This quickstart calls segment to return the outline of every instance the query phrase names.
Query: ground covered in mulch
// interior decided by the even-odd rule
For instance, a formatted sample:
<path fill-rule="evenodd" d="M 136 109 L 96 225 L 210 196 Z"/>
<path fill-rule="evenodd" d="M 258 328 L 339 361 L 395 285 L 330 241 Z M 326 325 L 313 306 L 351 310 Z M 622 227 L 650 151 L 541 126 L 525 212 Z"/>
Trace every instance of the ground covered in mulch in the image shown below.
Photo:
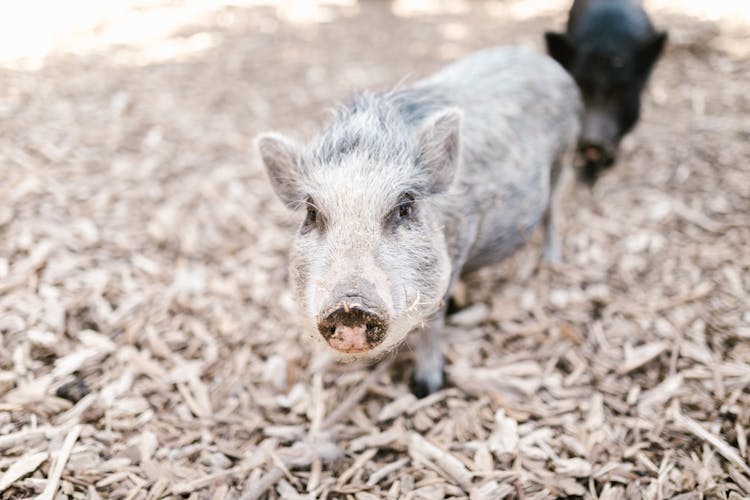
<path fill-rule="evenodd" d="M 333 364 L 298 325 L 286 268 L 287 248 L 301 214 L 290 213 L 274 198 L 250 143 L 256 132 L 275 128 L 302 140 L 319 128 L 331 106 L 363 88 L 384 89 L 423 76 L 456 57 L 492 44 L 519 43 L 541 48 L 542 30 L 563 27 L 564 5 L 540 12 L 538 2 L 448 2 L 431 11 L 429 2 L 368 3 L 284 12 L 268 6 L 215 6 L 198 15 L 179 16 L 203 3 L 149 2 L 134 14 L 146 16 L 159 9 L 184 23 L 170 36 L 136 46 L 112 42 L 97 50 L 81 50 L 50 56 L 40 68 L 3 68 L 0 77 L 0 497 L 87 498 L 468 498 L 738 498 L 750 495 L 747 440 L 750 423 L 750 139 L 750 24 L 734 19 L 711 22 L 667 8 L 680 2 L 654 1 L 656 22 L 670 30 L 670 45 L 646 95 L 643 120 L 625 144 L 621 163 L 591 190 L 580 185 L 564 209 L 565 264 L 552 268 L 538 266 L 538 244 L 468 280 L 457 298 L 465 307 L 450 318 L 446 389 L 418 402 L 409 392 L 410 353 L 375 367 Z"/>

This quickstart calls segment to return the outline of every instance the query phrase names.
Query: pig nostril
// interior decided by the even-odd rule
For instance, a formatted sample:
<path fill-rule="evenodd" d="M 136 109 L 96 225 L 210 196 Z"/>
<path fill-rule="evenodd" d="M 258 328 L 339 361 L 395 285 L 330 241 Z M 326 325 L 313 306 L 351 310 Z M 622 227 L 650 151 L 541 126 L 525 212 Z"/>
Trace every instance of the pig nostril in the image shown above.
<path fill-rule="evenodd" d="M 612 148 L 598 144 L 587 142 L 579 144 L 578 151 L 586 165 L 591 168 L 599 169 L 609 167 L 613 165 L 615 161 L 615 153 Z"/>
<path fill-rule="evenodd" d="M 371 344 L 379 343 L 383 338 L 385 330 L 382 324 L 376 322 L 366 323 L 366 336 L 368 340 Z"/>

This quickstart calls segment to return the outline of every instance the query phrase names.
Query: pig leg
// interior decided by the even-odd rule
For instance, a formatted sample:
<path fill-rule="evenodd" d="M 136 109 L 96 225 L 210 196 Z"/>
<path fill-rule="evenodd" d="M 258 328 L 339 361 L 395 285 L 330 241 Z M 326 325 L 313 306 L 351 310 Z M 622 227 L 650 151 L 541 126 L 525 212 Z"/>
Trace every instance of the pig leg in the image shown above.
<path fill-rule="evenodd" d="M 558 223 L 558 218 L 566 189 L 570 182 L 570 177 L 572 173 L 575 151 L 571 149 L 561 154 L 553 163 L 550 175 L 550 197 L 548 205 L 543 218 L 544 234 L 544 261 L 551 263 L 558 263 L 562 261 L 562 247 L 560 239 Z"/>
<path fill-rule="evenodd" d="M 408 340 L 415 356 L 415 364 L 413 386 L 413 391 L 416 396 L 421 398 L 439 390 L 443 384 L 443 369 L 444 365 L 443 350 L 443 331 L 445 319 L 445 307 L 443 307 L 423 325 L 409 334 Z"/>

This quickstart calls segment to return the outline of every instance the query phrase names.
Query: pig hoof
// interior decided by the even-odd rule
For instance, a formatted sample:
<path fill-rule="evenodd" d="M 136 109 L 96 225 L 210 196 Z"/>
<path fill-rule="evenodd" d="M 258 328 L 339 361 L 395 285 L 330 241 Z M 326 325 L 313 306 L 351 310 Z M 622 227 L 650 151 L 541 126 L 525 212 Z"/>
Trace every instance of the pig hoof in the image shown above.
<path fill-rule="evenodd" d="M 423 398 L 441 389 L 443 384 L 443 377 L 442 372 L 437 372 L 439 373 L 430 376 L 422 377 L 413 377 L 411 388 L 413 393 L 418 398 Z"/>

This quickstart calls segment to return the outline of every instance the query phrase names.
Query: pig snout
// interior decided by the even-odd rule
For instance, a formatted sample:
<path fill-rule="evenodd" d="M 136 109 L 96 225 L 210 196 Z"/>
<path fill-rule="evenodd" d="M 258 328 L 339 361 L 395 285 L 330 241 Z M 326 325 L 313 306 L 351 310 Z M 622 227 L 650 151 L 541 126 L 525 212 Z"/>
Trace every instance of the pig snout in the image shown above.
<path fill-rule="evenodd" d="M 616 158 L 616 147 L 603 144 L 590 142 L 582 139 L 578 145 L 578 151 L 582 159 L 582 167 L 580 171 L 580 180 L 592 187 L 596 182 L 603 170 L 613 166 Z"/>
<path fill-rule="evenodd" d="M 581 135 L 578 146 L 579 154 L 580 152 L 587 164 L 595 164 L 601 167 L 610 166 L 614 163 L 616 156 L 618 139 L 618 126 L 611 114 L 607 110 L 594 108 L 587 110 L 584 119 L 583 129 Z"/>
<path fill-rule="evenodd" d="M 579 144 L 578 149 L 586 164 L 594 164 L 603 167 L 607 167 L 614 164 L 616 157 L 616 150 L 614 146 L 610 144 L 582 139 Z"/>
<path fill-rule="evenodd" d="M 329 312 L 323 314 L 318 322 L 318 331 L 331 347 L 338 351 L 346 353 L 363 353 L 371 350 L 384 340 L 387 330 L 387 322 L 384 315 L 373 308 L 367 307 L 362 299 L 357 297 L 345 297 L 328 309 Z"/>

